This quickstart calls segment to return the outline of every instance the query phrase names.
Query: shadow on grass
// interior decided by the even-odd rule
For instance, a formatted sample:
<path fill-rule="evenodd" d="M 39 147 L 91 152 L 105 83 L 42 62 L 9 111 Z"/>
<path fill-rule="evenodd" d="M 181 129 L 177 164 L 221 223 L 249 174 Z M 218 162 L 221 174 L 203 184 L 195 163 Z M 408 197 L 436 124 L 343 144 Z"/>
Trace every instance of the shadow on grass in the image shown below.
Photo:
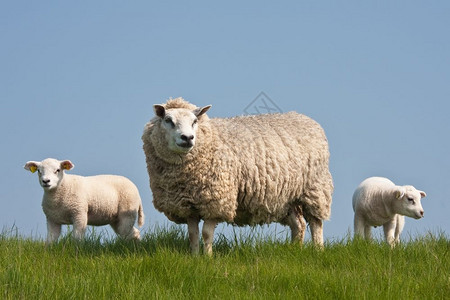
<path fill-rule="evenodd" d="M 154 230 L 141 235 L 141 241 L 126 240 L 116 236 L 107 236 L 104 234 L 98 234 L 94 231 L 87 235 L 83 241 L 73 240 L 71 230 L 64 236 L 59 239 L 56 243 L 44 246 L 50 251 L 72 253 L 75 255 L 99 256 L 112 254 L 113 255 L 127 256 L 134 255 L 151 255 L 158 251 L 165 250 L 181 253 L 189 253 L 189 243 L 187 235 L 181 226 L 174 225 L 167 227 L 163 227 L 155 226 Z"/>

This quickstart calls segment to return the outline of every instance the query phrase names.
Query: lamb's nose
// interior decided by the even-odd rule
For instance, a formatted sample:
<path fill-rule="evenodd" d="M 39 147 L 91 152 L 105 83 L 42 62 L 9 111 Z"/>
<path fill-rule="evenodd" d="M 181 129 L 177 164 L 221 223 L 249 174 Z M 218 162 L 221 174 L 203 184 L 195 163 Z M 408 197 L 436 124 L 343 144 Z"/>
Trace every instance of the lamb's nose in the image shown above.
<path fill-rule="evenodd" d="M 424 211 L 422 210 L 421 209 L 420 214 L 423 218 L 424 214 Z"/>
<path fill-rule="evenodd" d="M 182 134 L 181 137 L 182 140 L 187 142 L 192 140 L 194 139 L 194 135 L 189 135 L 189 136 Z"/>

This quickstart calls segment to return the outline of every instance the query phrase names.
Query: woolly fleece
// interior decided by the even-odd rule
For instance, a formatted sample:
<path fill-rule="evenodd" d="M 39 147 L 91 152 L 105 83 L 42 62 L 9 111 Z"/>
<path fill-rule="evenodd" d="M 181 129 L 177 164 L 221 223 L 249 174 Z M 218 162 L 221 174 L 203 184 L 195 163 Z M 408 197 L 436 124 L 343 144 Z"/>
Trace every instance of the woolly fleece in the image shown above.
<path fill-rule="evenodd" d="M 198 123 L 197 142 L 193 149 L 185 154 L 174 153 L 168 150 L 161 127 L 161 118 L 155 117 L 146 124 L 142 138 L 155 208 L 177 223 L 186 223 L 188 218 L 194 217 L 232 223 L 238 225 L 251 225 L 277 222 L 287 225 L 287 217 L 290 210 L 303 214 L 307 221 L 310 216 L 323 220 L 330 218 L 333 187 L 332 179 L 329 169 L 329 156 L 328 143 L 322 127 L 309 117 L 293 112 L 282 114 L 271 114 L 209 119 L 206 114 L 199 117 Z M 179 98 L 167 101 L 164 106 L 166 110 L 182 108 L 194 110 L 198 107 Z"/>
<path fill-rule="evenodd" d="M 41 162 L 29 161 L 24 167 L 34 173 L 38 169 L 39 180 L 44 189 L 42 207 L 47 219 L 47 225 L 48 229 L 47 242 L 53 242 L 59 237 L 62 224 L 74 224 L 74 237 L 78 239 L 83 238 L 87 225 L 99 226 L 109 224 L 121 237 L 139 239 L 140 235 L 139 230 L 133 227 L 137 217 L 140 228 L 144 222 L 144 216 L 142 204 L 138 189 L 130 180 L 123 176 L 111 175 L 84 176 L 65 174 L 64 169 L 70 170 L 74 165 L 69 161 L 60 161 L 50 158 Z M 46 184 L 53 186 L 50 190 Z M 67 163 L 68 167 L 62 165 Z"/>

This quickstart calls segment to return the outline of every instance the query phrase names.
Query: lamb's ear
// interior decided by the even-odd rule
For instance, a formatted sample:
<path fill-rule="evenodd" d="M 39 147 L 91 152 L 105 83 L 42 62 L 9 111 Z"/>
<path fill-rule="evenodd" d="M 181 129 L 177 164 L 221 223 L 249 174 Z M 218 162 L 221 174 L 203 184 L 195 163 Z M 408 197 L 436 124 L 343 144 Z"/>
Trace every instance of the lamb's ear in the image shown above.
<path fill-rule="evenodd" d="M 156 104 L 155 106 L 154 104 L 154 109 L 155 115 L 161 118 L 164 118 L 165 114 L 165 107 L 162 105 Z"/>
<path fill-rule="evenodd" d="M 197 117 L 199 117 L 207 112 L 212 106 L 213 105 L 206 105 L 208 106 L 203 106 L 205 107 L 195 109 L 193 112 Z"/>
<path fill-rule="evenodd" d="M 35 173 L 38 168 L 38 164 L 40 163 L 33 161 L 29 161 L 24 165 L 24 169 L 29 171 L 33 173 Z"/>
<path fill-rule="evenodd" d="M 61 168 L 64 170 L 69 170 L 73 169 L 74 165 L 70 160 L 63 160 L 65 161 L 61 161 Z"/>
<path fill-rule="evenodd" d="M 419 192 L 421 196 L 421 198 L 422 198 L 426 197 L 426 193 L 424 191 L 420 191 L 419 189 Z"/>
<path fill-rule="evenodd" d="M 400 187 L 397 187 L 394 192 L 394 194 L 395 198 L 399 199 L 403 198 L 404 194 L 405 196 L 405 192 L 404 188 Z"/>

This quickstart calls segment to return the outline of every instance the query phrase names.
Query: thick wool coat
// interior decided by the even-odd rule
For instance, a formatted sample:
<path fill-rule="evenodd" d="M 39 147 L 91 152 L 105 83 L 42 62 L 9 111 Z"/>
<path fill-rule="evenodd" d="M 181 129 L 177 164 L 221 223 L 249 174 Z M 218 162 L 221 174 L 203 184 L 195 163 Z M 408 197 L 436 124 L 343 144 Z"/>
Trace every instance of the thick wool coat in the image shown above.
<path fill-rule="evenodd" d="M 309 117 L 293 112 L 282 114 L 272 114 L 209 119 L 206 115 L 200 115 L 195 147 L 186 154 L 179 154 L 168 150 L 161 124 L 161 119 L 156 117 L 146 124 L 142 138 L 155 208 L 177 223 L 186 223 L 188 218 L 210 219 L 241 225 L 265 224 L 275 222 L 285 224 L 289 210 L 301 211 L 307 220 L 309 215 L 322 220 L 330 218 L 333 187 L 332 179 L 329 169 L 329 156 L 328 143 L 322 127 Z M 196 106 L 179 98 L 167 101 L 165 109 L 184 108 L 194 110 Z"/>

